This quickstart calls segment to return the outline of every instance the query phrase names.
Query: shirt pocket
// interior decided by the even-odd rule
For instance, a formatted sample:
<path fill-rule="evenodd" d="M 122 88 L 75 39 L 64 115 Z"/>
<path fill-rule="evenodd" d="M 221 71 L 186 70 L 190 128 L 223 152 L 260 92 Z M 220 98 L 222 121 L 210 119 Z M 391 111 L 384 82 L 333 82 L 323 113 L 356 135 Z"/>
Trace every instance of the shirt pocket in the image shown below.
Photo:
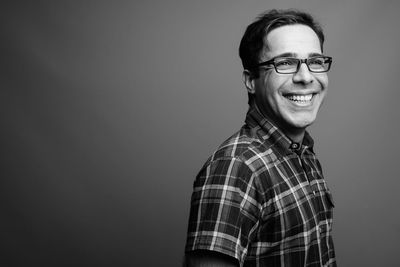
<path fill-rule="evenodd" d="M 328 206 L 332 208 L 336 207 L 335 206 L 335 204 L 331 193 L 327 190 L 326 189 L 325 194 L 326 203 L 328 203 Z"/>
<path fill-rule="evenodd" d="M 333 215 L 333 209 L 335 206 L 334 201 L 332 195 L 329 190 L 325 190 L 324 192 L 323 190 L 321 197 L 322 205 L 320 213 L 320 219 L 321 221 L 328 220 L 328 221 L 332 219 Z"/>

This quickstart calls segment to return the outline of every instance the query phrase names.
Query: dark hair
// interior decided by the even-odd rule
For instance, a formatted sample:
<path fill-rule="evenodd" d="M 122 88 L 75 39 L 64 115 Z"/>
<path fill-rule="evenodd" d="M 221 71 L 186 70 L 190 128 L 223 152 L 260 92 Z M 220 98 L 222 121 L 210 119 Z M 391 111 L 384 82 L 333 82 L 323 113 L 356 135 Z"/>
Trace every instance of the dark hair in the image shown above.
<path fill-rule="evenodd" d="M 241 40 L 239 50 L 239 55 L 242 61 L 242 64 L 245 69 L 249 70 L 254 77 L 258 78 L 259 74 L 257 66 L 259 62 L 259 57 L 263 49 L 265 36 L 271 31 L 279 27 L 287 25 L 301 24 L 311 27 L 317 35 L 319 39 L 322 51 L 323 50 L 324 34 L 321 27 L 310 14 L 293 9 L 285 10 L 276 10 L 274 9 L 261 14 L 255 21 L 248 26 Z"/>

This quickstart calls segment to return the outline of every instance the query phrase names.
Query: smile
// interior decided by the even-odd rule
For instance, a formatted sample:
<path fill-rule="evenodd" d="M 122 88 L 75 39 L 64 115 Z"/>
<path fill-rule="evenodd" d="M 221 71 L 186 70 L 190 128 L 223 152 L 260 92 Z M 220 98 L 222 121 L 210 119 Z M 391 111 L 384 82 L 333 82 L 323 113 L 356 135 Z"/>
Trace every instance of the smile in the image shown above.
<path fill-rule="evenodd" d="M 302 95 L 288 94 L 283 96 L 291 101 L 296 102 L 294 103 L 305 104 L 311 102 L 312 99 L 314 94 Z"/>

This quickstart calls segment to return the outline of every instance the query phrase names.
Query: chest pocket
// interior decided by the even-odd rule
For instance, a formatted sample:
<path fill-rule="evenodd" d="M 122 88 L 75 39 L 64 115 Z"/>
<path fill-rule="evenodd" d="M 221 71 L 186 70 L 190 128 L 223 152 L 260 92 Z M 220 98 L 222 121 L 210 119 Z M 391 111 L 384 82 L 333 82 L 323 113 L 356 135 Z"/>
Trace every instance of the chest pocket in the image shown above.
<path fill-rule="evenodd" d="M 328 191 L 325 192 L 325 197 L 326 201 L 328 204 L 330 208 L 334 208 L 335 205 L 333 199 L 332 194 Z"/>
<path fill-rule="evenodd" d="M 329 190 L 324 190 L 326 191 L 322 191 L 318 201 L 318 206 L 319 210 L 318 212 L 319 216 L 318 216 L 320 221 L 329 220 L 331 220 L 333 216 L 333 213 L 334 203 L 332 195 Z"/>

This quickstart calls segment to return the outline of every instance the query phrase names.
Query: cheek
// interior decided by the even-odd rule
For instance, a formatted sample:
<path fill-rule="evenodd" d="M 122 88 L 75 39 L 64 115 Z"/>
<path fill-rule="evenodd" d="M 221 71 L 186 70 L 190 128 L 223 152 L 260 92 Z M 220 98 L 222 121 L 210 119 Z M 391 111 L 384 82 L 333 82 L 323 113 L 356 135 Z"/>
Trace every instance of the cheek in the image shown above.
<path fill-rule="evenodd" d="M 327 74 L 322 75 L 324 76 L 318 77 L 317 81 L 318 79 L 318 81 L 321 85 L 322 89 L 327 89 L 329 82 L 329 80 Z"/>
<path fill-rule="evenodd" d="M 288 81 L 287 77 L 283 77 L 278 74 L 274 72 L 271 72 L 266 78 L 264 82 L 266 90 L 267 90 L 268 94 L 269 95 L 273 95 L 279 93 L 281 87 L 285 86 L 285 83 Z"/>

